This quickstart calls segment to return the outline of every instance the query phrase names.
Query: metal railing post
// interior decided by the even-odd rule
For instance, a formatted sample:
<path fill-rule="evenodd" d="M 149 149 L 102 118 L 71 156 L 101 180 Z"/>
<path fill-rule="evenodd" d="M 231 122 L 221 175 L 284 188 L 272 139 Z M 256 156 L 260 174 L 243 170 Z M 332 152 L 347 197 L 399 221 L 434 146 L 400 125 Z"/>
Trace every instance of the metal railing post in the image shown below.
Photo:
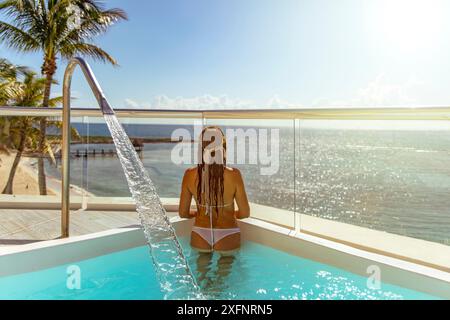
<path fill-rule="evenodd" d="M 70 141 L 71 127 L 70 123 L 71 93 L 71 81 L 73 73 L 77 65 L 81 68 L 85 77 L 88 82 L 90 87 L 96 98 L 100 108 L 103 114 L 114 114 L 114 112 L 107 101 L 89 65 L 81 58 L 73 58 L 69 63 L 65 71 L 63 85 L 63 103 L 62 120 L 63 124 L 62 129 L 62 148 L 61 152 L 62 158 L 62 181 L 61 204 L 61 238 L 67 238 L 70 234 L 70 159 L 69 155 L 70 151 Z"/>

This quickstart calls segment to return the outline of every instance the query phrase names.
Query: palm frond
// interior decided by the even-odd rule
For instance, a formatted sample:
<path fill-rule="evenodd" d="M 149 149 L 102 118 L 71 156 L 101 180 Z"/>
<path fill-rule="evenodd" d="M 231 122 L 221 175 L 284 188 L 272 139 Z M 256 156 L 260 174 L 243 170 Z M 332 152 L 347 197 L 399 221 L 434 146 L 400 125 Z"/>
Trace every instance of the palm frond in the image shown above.
<path fill-rule="evenodd" d="M 45 143 L 45 153 L 48 154 L 49 158 L 50 158 L 51 162 L 53 165 L 57 163 L 56 162 L 55 156 L 53 152 L 52 147 L 48 140 L 46 140 Z"/>
<path fill-rule="evenodd" d="M 0 21 L 0 40 L 10 47 L 20 51 L 43 51 L 46 63 L 42 70 L 53 74 L 54 68 L 52 64 L 59 54 L 64 58 L 71 58 L 78 53 L 105 62 L 109 62 L 116 66 L 117 63 L 114 58 L 102 49 L 91 43 L 94 37 L 104 33 L 115 23 L 128 18 L 125 12 L 118 8 L 104 9 L 103 1 L 93 0 L 0 0 L 0 12 L 5 15 L 10 23 Z M 76 12 L 71 11 L 75 8 Z"/>
<path fill-rule="evenodd" d="M 5 22 L 0 21 L 0 40 L 4 43 L 9 47 L 21 51 L 28 51 L 26 52 L 37 51 L 40 47 L 39 42 L 34 39 L 30 34 L 23 30 L 19 28 Z"/>
<path fill-rule="evenodd" d="M 75 55 L 76 54 L 80 54 L 94 59 L 100 61 L 104 62 L 108 62 L 114 65 L 117 65 L 117 61 L 105 51 L 99 47 L 95 45 L 87 43 L 80 42 L 73 45 L 61 51 L 62 56 L 67 59 Z"/>
<path fill-rule="evenodd" d="M 63 100 L 63 97 L 54 97 L 56 98 L 51 98 L 49 101 L 49 107 L 57 107 L 57 106 L 62 104 Z"/>
<path fill-rule="evenodd" d="M 18 76 L 23 75 L 30 70 L 28 67 L 16 65 L 13 64 L 6 59 L 0 58 L 0 81 L 3 79 L 12 80 L 16 80 Z"/>

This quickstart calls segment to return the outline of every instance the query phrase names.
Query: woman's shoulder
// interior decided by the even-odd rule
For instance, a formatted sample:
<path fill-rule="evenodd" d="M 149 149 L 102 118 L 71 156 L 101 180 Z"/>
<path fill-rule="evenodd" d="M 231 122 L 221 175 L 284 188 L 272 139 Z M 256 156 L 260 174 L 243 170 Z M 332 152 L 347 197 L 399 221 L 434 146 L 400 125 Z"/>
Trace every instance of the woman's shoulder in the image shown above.
<path fill-rule="evenodd" d="M 192 167 L 185 170 L 185 173 L 188 173 L 197 172 L 197 167 L 195 166 L 196 167 Z"/>
<path fill-rule="evenodd" d="M 241 177 L 241 173 L 239 169 L 232 167 L 225 166 L 225 174 L 230 176 L 237 177 Z M 197 167 L 192 167 L 187 169 L 186 169 L 184 174 L 186 178 L 187 177 L 196 177 L 198 172 L 198 171 Z"/>
<path fill-rule="evenodd" d="M 183 180 L 186 183 L 192 181 L 194 181 L 197 175 L 197 169 L 196 167 L 192 167 L 185 170 Z"/>
<path fill-rule="evenodd" d="M 240 170 L 236 168 L 230 167 L 226 166 L 228 167 L 225 167 L 225 173 L 230 175 L 233 176 L 240 177 L 241 175 L 241 174 Z"/>

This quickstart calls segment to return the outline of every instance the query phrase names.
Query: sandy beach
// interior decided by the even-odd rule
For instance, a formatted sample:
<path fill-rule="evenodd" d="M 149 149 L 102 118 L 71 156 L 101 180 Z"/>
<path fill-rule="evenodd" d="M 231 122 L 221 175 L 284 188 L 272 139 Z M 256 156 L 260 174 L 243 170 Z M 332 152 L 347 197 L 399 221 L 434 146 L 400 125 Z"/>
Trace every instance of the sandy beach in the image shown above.
<path fill-rule="evenodd" d="M 37 169 L 37 159 L 24 157 L 20 161 L 14 180 L 13 189 L 13 195 L 39 195 L 39 191 Z M 6 184 L 15 155 L 12 151 L 10 154 L 0 153 L 0 192 L 2 191 Z M 48 195 L 59 195 L 61 188 L 61 181 L 58 179 L 47 175 L 47 185 Z M 71 195 L 78 195 L 93 196 L 93 194 L 88 192 L 77 186 L 71 185 Z"/>
<path fill-rule="evenodd" d="M 14 180 L 13 189 L 13 193 L 16 195 L 39 195 L 39 190 L 37 173 L 29 166 L 29 158 L 22 158 L 19 164 Z M 0 155 L 0 191 L 3 190 L 7 181 L 13 161 L 16 153 L 12 152 L 10 154 L 2 153 Z M 51 188 L 49 188 L 48 193 L 49 195 L 53 195 L 58 194 Z"/>

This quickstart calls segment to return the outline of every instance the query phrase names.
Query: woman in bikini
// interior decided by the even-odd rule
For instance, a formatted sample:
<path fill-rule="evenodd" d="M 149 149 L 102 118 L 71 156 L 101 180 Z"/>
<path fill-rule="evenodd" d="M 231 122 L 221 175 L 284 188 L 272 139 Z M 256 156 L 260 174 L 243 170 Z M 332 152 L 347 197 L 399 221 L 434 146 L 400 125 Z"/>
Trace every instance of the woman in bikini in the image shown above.
<path fill-rule="evenodd" d="M 179 215 L 183 218 L 196 218 L 191 236 L 191 246 L 201 252 L 210 252 L 217 251 L 223 253 L 228 253 L 232 252 L 240 247 L 240 230 L 236 220 L 250 217 L 250 209 L 241 174 L 238 169 L 226 167 L 226 139 L 221 129 L 217 127 L 207 127 L 202 132 L 200 138 L 200 155 L 197 167 L 186 170 L 182 184 L 179 207 Z M 192 196 L 195 200 L 197 211 L 191 211 L 191 204 Z M 236 201 L 238 210 L 234 210 Z"/>

